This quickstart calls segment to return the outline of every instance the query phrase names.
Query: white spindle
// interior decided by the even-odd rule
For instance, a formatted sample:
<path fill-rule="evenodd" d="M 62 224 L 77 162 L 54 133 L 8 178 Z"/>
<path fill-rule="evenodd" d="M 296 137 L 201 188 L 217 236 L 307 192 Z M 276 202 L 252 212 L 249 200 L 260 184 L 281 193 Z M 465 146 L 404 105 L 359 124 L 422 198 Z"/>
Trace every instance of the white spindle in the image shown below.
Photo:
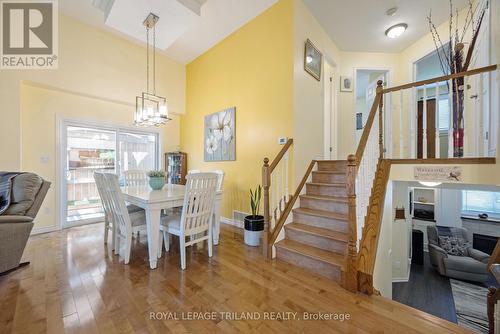
<path fill-rule="evenodd" d="M 424 85 L 423 92 L 423 97 L 422 101 L 423 105 L 422 111 L 423 109 L 422 116 L 422 158 L 425 159 L 427 158 L 427 85 Z"/>
<path fill-rule="evenodd" d="M 440 158 L 440 140 L 439 123 L 439 119 L 440 111 L 439 107 L 440 95 L 440 84 L 436 82 L 435 95 L 435 156 L 436 158 Z"/>
<path fill-rule="evenodd" d="M 289 169 L 288 171 L 289 165 L 289 155 L 288 150 L 285 154 L 284 158 L 285 160 L 285 189 L 284 196 L 286 197 L 286 201 L 288 201 L 289 197 L 289 183 L 288 185 L 289 179 Z"/>
<path fill-rule="evenodd" d="M 362 234 L 362 230 L 367 212 L 370 197 L 376 172 L 377 165 L 379 157 L 379 145 L 378 141 L 379 131 L 379 122 L 374 121 L 368 137 L 364 153 L 359 164 L 359 168 L 356 181 L 356 215 L 358 238 L 361 238 Z M 374 120 L 378 120 L 378 110 Z"/>
<path fill-rule="evenodd" d="M 404 89 L 400 90 L 400 98 L 399 117 L 399 137 L 400 147 L 399 145 L 400 155 L 399 153 L 400 159 L 404 157 L 403 149 L 404 151 L 404 145 L 403 126 L 403 110 L 404 112 L 403 105 L 403 95 Z"/>
<path fill-rule="evenodd" d="M 416 88 L 412 88 L 411 104 L 410 113 L 411 111 L 410 124 L 410 158 L 414 159 L 416 155 L 416 143 L 415 139 L 416 129 L 417 128 L 415 125 L 418 118 L 417 108 L 417 90 Z"/>

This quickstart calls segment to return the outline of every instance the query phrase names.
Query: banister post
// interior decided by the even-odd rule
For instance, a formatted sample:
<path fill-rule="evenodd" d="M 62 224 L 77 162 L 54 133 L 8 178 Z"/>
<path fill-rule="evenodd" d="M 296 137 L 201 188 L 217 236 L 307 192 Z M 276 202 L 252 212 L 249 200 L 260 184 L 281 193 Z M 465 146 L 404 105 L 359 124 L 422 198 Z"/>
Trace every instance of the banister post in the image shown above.
<path fill-rule="evenodd" d="M 379 106 L 379 151 L 380 159 L 384 159 L 384 154 L 383 133 L 383 83 L 382 79 L 377 81 L 377 86 L 376 91 L 377 95 L 380 95 Z"/>
<path fill-rule="evenodd" d="M 262 184 L 264 196 L 263 195 L 264 206 L 264 210 L 263 214 L 264 218 L 263 244 L 263 254 L 265 257 L 272 258 L 272 247 L 268 244 L 271 232 L 270 227 L 270 206 L 269 199 L 270 177 L 270 173 L 269 160 L 266 156 L 264 159 L 264 164 L 262 168 Z"/>
<path fill-rule="evenodd" d="M 345 272 L 344 279 L 344 287 L 351 292 L 357 292 L 358 288 L 357 252 L 357 235 L 356 212 L 356 192 L 355 187 L 357 168 L 356 156 L 352 154 L 348 156 L 347 173 L 347 186 L 348 208 L 348 237 Z"/>

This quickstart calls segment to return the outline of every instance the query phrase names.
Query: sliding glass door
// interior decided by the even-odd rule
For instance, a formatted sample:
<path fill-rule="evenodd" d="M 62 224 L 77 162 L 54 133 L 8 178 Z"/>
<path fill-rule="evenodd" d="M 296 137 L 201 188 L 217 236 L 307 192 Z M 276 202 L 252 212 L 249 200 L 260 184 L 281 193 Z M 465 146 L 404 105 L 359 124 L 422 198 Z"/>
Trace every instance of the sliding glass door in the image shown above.
<path fill-rule="evenodd" d="M 61 199 L 64 212 L 62 214 L 63 226 L 66 227 L 102 221 L 103 217 L 103 210 L 93 176 L 94 172 L 102 171 L 122 175 L 123 171 L 130 170 L 142 170 L 146 171 L 159 168 L 159 146 L 158 134 L 109 127 L 87 126 L 86 124 L 66 123 L 61 131 L 64 145 L 61 145 L 61 155 L 64 166 L 61 170 L 64 175 L 61 175 L 63 195 Z"/>

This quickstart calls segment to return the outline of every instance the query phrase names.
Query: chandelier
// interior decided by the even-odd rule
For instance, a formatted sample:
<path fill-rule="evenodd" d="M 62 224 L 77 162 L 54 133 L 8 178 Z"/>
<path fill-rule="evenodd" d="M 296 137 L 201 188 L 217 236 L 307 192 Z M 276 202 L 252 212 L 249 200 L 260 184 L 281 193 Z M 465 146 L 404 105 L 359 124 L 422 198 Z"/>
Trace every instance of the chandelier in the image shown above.
<path fill-rule="evenodd" d="M 146 36 L 147 46 L 146 79 L 146 92 L 142 92 L 141 96 L 136 96 L 136 109 L 134 115 L 134 125 L 139 126 L 159 126 L 164 124 L 171 119 L 168 115 L 167 103 L 166 98 L 156 95 L 155 78 L 155 62 L 156 40 L 155 26 L 159 19 L 157 15 L 150 13 L 144 21 L 143 24 L 146 28 L 147 38 Z M 150 92 L 150 30 L 152 30 L 152 36 L 153 42 L 151 46 L 152 50 L 152 89 Z"/>

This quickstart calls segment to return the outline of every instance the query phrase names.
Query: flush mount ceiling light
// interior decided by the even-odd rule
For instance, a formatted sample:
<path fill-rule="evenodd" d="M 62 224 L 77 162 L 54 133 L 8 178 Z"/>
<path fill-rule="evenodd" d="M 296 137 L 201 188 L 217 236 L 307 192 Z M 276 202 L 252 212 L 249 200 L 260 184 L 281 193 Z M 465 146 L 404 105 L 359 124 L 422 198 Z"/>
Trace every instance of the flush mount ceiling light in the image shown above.
<path fill-rule="evenodd" d="M 438 186 L 443 183 L 441 182 L 434 182 L 426 181 L 428 182 L 420 181 L 419 182 L 420 184 L 425 186 L 432 187 Z"/>
<path fill-rule="evenodd" d="M 385 31 L 385 35 L 390 38 L 396 38 L 403 34 L 407 28 L 409 26 L 405 23 L 402 23 L 392 26 Z"/>
<path fill-rule="evenodd" d="M 156 41 L 155 26 L 159 19 L 157 15 L 150 13 L 142 24 L 146 27 L 147 39 L 147 51 L 146 74 L 146 92 L 142 92 L 141 96 L 136 96 L 136 109 L 134 115 L 134 124 L 138 126 L 159 126 L 164 124 L 171 119 L 168 116 L 167 102 L 165 97 L 156 95 L 155 84 L 155 63 Z M 151 46 L 152 50 L 152 89 L 150 92 L 150 71 L 149 66 L 150 56 L 149 51 L 150 47 L 149 38 L 151 29 L 153 30 L 152 34 L 153 42 Z"/>

